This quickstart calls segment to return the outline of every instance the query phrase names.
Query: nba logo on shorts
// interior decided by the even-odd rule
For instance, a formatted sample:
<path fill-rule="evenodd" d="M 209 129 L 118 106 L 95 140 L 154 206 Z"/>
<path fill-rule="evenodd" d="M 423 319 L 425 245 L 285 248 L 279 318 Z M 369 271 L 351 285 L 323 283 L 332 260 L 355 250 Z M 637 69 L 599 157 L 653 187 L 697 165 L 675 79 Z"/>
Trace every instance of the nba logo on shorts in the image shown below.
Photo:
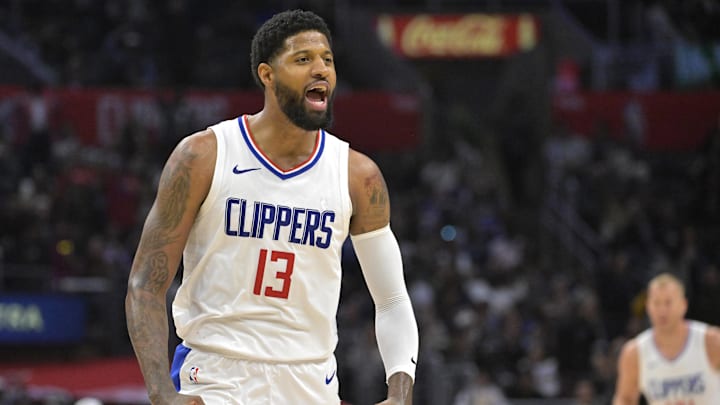
<path fill-rule="evenodd" d="M 192 367 L 189 371 L 189 378 L 190 382 L 194 383 L 198 383 L 198 379 L 199 369 L 198 367 Z"/>

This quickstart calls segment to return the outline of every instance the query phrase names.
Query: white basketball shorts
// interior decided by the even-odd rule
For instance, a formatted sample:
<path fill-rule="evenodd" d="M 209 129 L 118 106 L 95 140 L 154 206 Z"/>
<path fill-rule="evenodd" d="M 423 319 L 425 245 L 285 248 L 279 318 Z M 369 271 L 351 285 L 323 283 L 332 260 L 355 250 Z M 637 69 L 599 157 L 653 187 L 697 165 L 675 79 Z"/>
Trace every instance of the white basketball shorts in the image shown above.
<path fill-rule="evenodd" d="M 175 387 L 180 393 L 201 396 L 207 405 L 223 405 L 227 404 L 238 405 L 340 405 L 336 360 L 333 355 L 325 361 L 309 363 L 272 363 L 233 359 L 189 348 L 181 344 L 176 349 L 171 369 L 171 373 Z"/>

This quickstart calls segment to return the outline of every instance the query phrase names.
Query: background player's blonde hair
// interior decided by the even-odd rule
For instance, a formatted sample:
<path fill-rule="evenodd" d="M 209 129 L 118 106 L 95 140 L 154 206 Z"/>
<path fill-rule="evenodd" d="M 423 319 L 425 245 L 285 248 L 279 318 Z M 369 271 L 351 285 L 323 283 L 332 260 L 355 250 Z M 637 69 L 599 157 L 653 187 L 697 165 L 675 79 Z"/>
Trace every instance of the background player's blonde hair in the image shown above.
<path fill-rule="evenodd" d="M 672 274 L 667 272 L 664 272 L 659 274 L 654 277 L 649 281 L 647 289 L 648 291 L 654 287 L 661 287 L 665 285 L 672 284 L 677 285 L 681 292 L 682 296 L 685 296 L 685 289 L 684 284 L 679 278 Z"/>

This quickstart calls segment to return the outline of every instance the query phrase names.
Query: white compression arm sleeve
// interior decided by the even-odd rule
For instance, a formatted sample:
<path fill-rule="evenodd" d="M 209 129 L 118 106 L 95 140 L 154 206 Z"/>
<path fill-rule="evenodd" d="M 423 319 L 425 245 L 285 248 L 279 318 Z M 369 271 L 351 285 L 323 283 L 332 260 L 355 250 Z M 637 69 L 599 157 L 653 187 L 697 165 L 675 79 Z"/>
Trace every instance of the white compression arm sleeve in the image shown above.
<path fill-rule="evenodd" d="M 396 372 L 406 372 L 414 381 L 419 342 L 417 324 L 404 279 L 402 260 L 399 245 L 389 225 L 380 229 L 351 237 L 352 242 L 368 288 L 374 302 L 376 311 L 375 326 L 378 347 L 385 367 L 386 380 Z"/>

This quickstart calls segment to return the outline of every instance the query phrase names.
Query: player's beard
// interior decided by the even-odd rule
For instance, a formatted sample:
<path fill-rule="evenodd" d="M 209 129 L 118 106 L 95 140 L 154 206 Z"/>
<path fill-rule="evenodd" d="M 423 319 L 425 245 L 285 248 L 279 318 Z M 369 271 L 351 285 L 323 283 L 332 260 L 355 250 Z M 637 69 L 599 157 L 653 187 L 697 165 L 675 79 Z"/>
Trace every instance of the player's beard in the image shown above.
<path fill-rule="evenodd" d="M 299 94 L 295 92 L 289 87 L 278 81 L 275 85 L 275 93 L 281 109 L 294 125 L 309 131 L 329 128 L 332 123 L 332 104 L 334 97 L 330 95 L 327 100 L 327 107 L 325 111 L 312 111 L 307 109 L 305 105 L 304 94 Z"/>

